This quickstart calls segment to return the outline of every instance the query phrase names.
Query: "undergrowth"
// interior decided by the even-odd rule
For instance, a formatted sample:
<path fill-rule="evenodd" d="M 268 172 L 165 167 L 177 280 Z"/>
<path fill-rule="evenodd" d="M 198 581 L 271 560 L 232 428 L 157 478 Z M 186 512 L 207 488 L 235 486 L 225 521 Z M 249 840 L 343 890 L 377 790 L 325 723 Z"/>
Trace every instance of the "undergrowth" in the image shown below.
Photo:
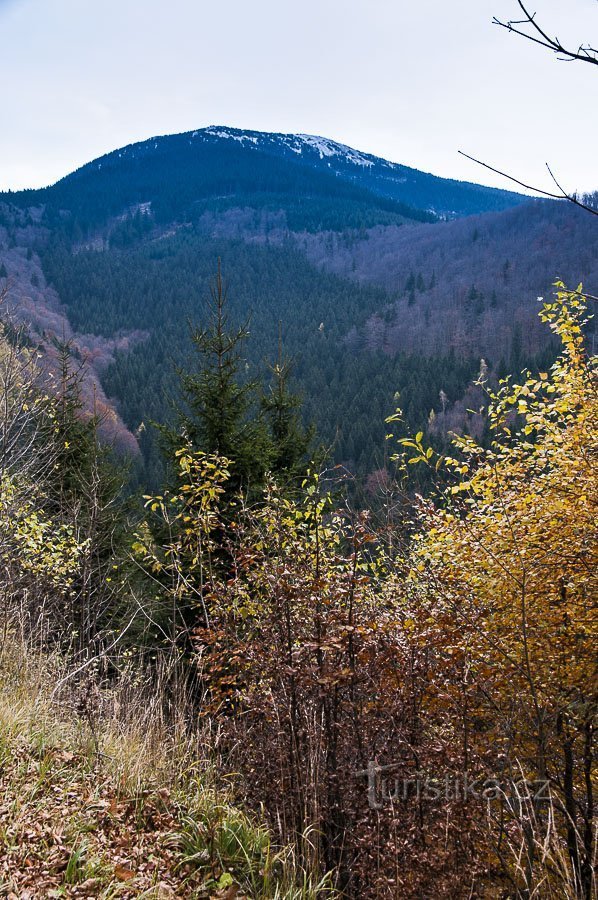
<path fill-rule="evenodd" d="M 274 846 L 269 829 L 235 805 L 231 789 L 216 778 L 209 761 L 209 739 L 179 722 L 170 720 L 159 685 L 139 682 L 127 670 L 102 689 L 96 677 L 70 676 L 58 658 L 33 656 L 16 642 L 5 645 L 0 660 L 0 896 L 11 898 L 95 897 L 100 898 L 252 898 L 300 900 L 333 895 L 328 886 L 301 869 L 290 850 Z"/>

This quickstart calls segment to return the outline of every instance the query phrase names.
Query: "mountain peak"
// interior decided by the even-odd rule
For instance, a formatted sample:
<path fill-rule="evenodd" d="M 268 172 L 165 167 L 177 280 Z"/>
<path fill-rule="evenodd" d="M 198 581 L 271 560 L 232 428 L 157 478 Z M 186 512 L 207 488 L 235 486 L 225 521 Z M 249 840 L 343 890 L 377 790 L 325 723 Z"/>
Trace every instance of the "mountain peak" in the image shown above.
<path fill-rule="evenodd" d="M 288 149 L 299 155 L 305 150 L 315 152 L 321 160 L 327 157 L 339 157 L 350 163 L 366 167 L 372 167 L 376 161 L 382 162 L 391 167 L 395 165 L 358 151 L 344 144 L 323 136 L 300 133 L 277 133 L 246 131 L 231 127 L 218 125 L 209 127 L 192 132 L 192 137 L 207 135 L 222 139 L 228 139 L 263 147 L 267 145 L 277 144 L 282 148 Z"/>
<path fill-rule="evenodd" d="M 259 133 L 255 132 L 245 132 L 239 129 L 223 126 L 209 126 L 209 127 L 192 132 L 192 137 L 196 137 L 200 135 L 209 135 L 218 138 L 235 140 L 242 143 L 247 141 L 253 144 L 257 144 L 259 140 Z"/>
<path fill-rule="evenodd" d="M 285 209 L 297 207 L 300 195 L 311 205 L 327 201 L 329 212 L 335 204 L 334 227 L 354 228 L 357 219 L 370 223 L 395 221 L 397 216 L 426 222 L 438 216 L 447 219 L 515 206 L 527 199 L 521 195 L 469 183 L 445 179 L 364 152 L 322 135 L 264 132 L 217 124 L 181 134 L 158 136 L 120 148 L 78 169 L 47 190 L 22 198 L 29 205 L 54 199 L 59 208 L 76 210 L 86 221 L 108 215 L 120 215 L 137 204 L 153 201 L 155 210 L 162 204 L 162 216 L 188 216 L 199 204 L 236 199 L 239 204 L 275 202 Z M 309 215 L 310 227 L 332 228 L 330 217 L 317 214 L 317 222 Z"/>

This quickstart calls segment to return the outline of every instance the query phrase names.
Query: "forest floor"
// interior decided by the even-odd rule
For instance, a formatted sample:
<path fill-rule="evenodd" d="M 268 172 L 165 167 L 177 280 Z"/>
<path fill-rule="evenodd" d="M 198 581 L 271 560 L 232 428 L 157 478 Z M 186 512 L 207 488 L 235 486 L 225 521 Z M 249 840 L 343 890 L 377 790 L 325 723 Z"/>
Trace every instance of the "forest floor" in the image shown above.
<path fill-rule="evenodd" d="M 143 898 L 161 900 L 172 898 L 277 898 L 295 900 L 317 896 L 319 891 L 310 888 L 303 873 L 298 873 L 288 852 L 274 848 L 269 831 L 235 806 L 225 786 L 217 788 L 208 768 L 189 747 L 175 747 L 172 737 L 146 721 L 133 725 L 130 714 L 125 724 L 98 718 L 97 722 L 51 700 L 57 674 L 44 661 L 30 661 L 13 649 L 0 655 L 0 897 L 12 900 L 33 900 L 51 898 Z"/>
<path fill-rule="evenodd" d="M 187 871 L 177 873 L 177 854 L 168 848 L 168 837 L 178 829 L 178 816 L 167 790 L 148 789 L 131 794 L 116 780 L 84 756 L 65 747 L 47 745 L 42 739 L 28 739 L 22 735 L 7 737 L 2 723 L 0 794 L 0 893 L 11 900 L 42 897 L 153 897 L 163 899 L 185 896 Z"/>

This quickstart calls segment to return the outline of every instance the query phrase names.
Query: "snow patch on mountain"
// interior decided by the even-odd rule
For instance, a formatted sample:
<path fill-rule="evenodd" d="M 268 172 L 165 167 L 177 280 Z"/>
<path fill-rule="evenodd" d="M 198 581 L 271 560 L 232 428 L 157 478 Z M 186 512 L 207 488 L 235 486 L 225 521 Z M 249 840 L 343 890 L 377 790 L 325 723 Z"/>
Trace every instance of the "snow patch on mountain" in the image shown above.
<path fill-rule="evenodd" d="M 258 144 L 258 138 L 255 136 L 245 134 L 226 130 L 221 130 L 214 128 L 206 128 L 203 133 L 217 137 L 227 139 L 232 139 L 241 142 L 248 141 L 254 144 Z M 194 132 L 192 136 L 196 136 L 199 132 Z"/>
<path fill-rule="evenodd" d="M 319 153 L 320 158 L 340 156 L 349 162 L 366 167 L 372 167 L 374 164 L 373 160 L 369 159 L 364 155 L 346 145 L 318 136 L 303 134 L 299 134 L 294 136 L 305 145 L 314 149 Z"/>
<path fill-rule="evenodd" d="M 336 158 L 341 161 L 368 168 L 372 167 L 378 162 L 384 162 L 359 152 L 348 146 L 320 136 L 304 134 L 290 134 L 248 133 L 235 129 L 218 126 L 212 126 L 192 133 L 193 138 L 207 135 L 218 138 L 235 140 L 242 144 L 247 142 L 255 146 L 278 144 L 298 155 L 302 154 L 304 150 L 311 150 L 316 152 L 321 160 L 325 158 Z"/>

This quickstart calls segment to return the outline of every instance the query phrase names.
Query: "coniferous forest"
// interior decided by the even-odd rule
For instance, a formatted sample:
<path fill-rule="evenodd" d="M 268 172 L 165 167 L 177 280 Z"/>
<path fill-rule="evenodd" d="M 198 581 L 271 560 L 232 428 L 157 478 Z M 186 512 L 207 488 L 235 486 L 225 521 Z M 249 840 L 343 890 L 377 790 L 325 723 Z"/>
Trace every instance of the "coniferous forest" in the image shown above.
<path fill-rule="evenodd" d="M 565 204 L 525 200 L 517 195 L 452 182 L 404 169 L 390 182 L 385 161 L 359 166 L 337 145 L 336 171 L 331 172 L 308 142 L 299 156 L 287 147 L 287 136 L 208 129 L 136 145 L 92 163 L 44 191 L 5 194 L 0 212 L 4 249 L 2 256 L 17 316 L 34 327 L 40 339 L 67 331 L 76 356 L 88 363 L 105 403 L 118 417 L 122 445 L 133 452 L 131 486 L 158 487 L 165 467 L 153 423 L 166 424 L 176 419 L 177 367 L 193 367 L 191 329 L 205 324 L 210 281 L 220 260 L 228 287 L 230 315 L 238 325 L 246 323 L 250 334 L 244 348 L 247 377 L 267 382 L 269 366 L 277 356 L 279 336 L 292 365 L 289 379 L 303 400 L 303 424 L 314 424 L 332 459 L 364 485 L 371 473 L 389 469 L 384 420 L 394 409 L 398 392 L 410 427 L 429 433 L 444 447 L 449 430 L 480 432 L 480 420 L 469 412 L 480 399 L 471 387 L 483 358 L 495 380 L 525 367 L 544 368 L 554 357 L 555 344 L 539 326 L 537 295 L 548 293 L 555 278 L 592 280 L 598 265 L 591 218 Z M 436 213 L 407 206 L 400 194 L 433 203 Z M 467 194 L 466 215 L 451 211 Z M 582 272 L 577 264 L 580 242 L 584 247 Z M 558 246 L 559 270 L 550 268 Z"/>

